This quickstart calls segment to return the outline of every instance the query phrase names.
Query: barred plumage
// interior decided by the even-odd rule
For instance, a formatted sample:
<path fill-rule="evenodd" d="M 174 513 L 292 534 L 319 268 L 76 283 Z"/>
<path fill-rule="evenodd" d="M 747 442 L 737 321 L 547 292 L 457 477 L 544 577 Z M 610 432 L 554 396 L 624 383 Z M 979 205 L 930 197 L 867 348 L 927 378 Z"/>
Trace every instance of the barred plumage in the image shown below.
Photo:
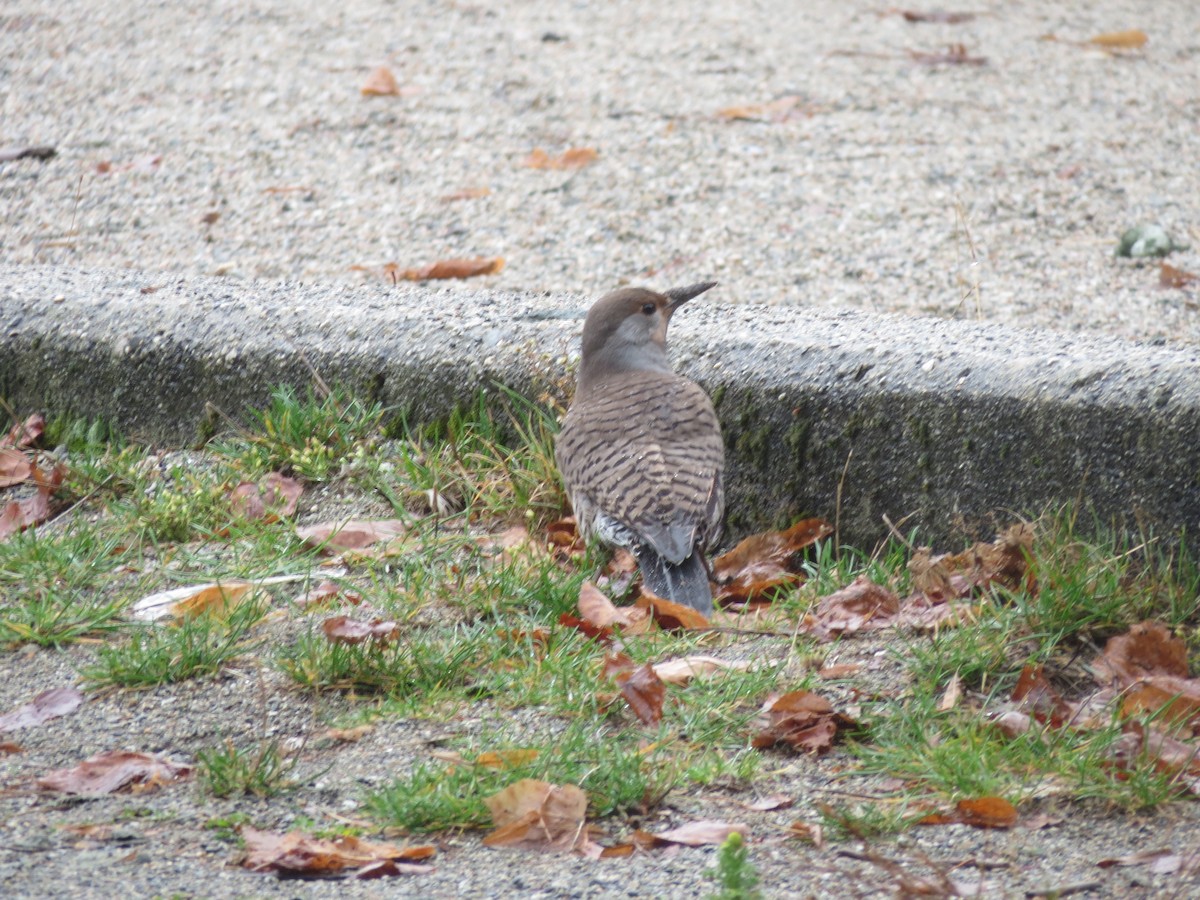
<path fill-rule="evenodd" d="M 697 384 L 672 372 L 666 354 L 666 327 L 672 313 L 685 302 L 713 285 L 709 283 L 659 294 L 636 288 L 611 293 L 593 305 L 585 324 L 578 390 L 557 442 L 556 458 L 582 532 L 628 549 L 637 557 L 644 583 L 652 592 L 708 613 L 713 605 L 703 552 L 719 538 L 724 503 L 722 481 L 724 457 L 719 425 L 711 400 Z"/>

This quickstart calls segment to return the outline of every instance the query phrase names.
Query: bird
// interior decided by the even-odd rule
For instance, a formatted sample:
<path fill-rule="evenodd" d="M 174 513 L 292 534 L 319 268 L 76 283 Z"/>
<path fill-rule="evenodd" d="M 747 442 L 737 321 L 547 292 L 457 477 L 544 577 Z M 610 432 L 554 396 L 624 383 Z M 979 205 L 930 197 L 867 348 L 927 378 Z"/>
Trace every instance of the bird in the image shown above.
<path fill-rule="evenodd" d="M 637 561 L 644 586 L 656 595 L 708 615 L 714 606 L 705 551 L 720 539 L 724 510 L 724 445 L 714 405 L 701 386 L 672 370 L 667 351 L 667 327 L 673 315 L 686 303 L 716 285 L 714 281 L 658 292 L 643 288 L 625 288 L 606 294 L 593 304 L 585 319 L 576 391 L 556 441 L 555 458 L 582 536 L 630 550 Z"/>

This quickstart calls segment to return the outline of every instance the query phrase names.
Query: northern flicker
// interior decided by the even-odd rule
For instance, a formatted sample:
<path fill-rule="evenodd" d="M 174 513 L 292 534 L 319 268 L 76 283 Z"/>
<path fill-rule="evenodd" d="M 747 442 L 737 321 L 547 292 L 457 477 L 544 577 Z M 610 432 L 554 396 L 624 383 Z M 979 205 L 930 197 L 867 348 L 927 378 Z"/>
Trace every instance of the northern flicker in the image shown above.
<path fill-rule="evenodd" d="M 627 549 L 637 558 L 644 585 L 655 594 L 707 614 L 713 606 L 704 551 L 719 538 L 724 506 L 722 475 L 725 455 L 719 425 L 711 400 L 699 385 L 673 372 L 667 356 L 666 336 L 669 319 L 685 303 L 715 285 L 704 283 L 660 293 L 638 288 L 617 290 L 594 303 L 585 320 L 577 391 L 558 438 L 555 454 L 581 533 Z"/>

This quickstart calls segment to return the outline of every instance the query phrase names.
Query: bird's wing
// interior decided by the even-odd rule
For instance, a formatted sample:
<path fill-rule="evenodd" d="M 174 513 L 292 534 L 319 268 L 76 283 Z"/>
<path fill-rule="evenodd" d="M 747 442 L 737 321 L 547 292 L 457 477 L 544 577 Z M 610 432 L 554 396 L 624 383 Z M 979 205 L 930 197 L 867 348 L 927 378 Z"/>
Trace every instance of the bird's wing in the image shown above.
<path fill-rule="evenodd" d="M 616 520 L 641 537 L 660 555 L 677 564 L 685 560 L 697 543 L 703 544 L 719 530 L 723 504 L 720 475 L 723 467 L 723 446 L 712 402 L 698 385 L 673 375 L 647 379 L 644 375 L 591 396 L 578 415 L 574 406 L 560 434 L 556 455 L 573 502 Z"/>

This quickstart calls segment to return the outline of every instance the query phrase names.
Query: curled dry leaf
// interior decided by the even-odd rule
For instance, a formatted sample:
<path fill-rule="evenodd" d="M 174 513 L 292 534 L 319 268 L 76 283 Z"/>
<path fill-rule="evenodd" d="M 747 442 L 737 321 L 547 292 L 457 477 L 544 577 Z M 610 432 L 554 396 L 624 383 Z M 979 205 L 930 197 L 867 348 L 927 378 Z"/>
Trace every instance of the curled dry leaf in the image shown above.
<path fill-rule="evenodd" d="M 303 491 L 302 485 L 296 480 L 276 472 L 267 475 L 260 483 L 242 482 L 231 492 L 230 505 L 236 516 L 251 521 L 261 520 L 269 524 L 295 514 L 298 500 Z"/>
<path fill-rule="evenodd" d="M 650 664 L 636 666 L 630 658 L 623 653 L 607 654 L 604 661 L 603 672 L 605 676 L 612 677 L 618 686 L 622 695 L 640 721 L 647 725 L 656 725 L 661 721 L 663 705 L 665 698 L 665 686 Z"/>
<path fill-rule="evenodd" d="M 43 415 L 38 412 L 27 417 L 24 421 L 16 423 L 5 436 L 0 437 L 0 448 L 24 449 L 29 447 L 39 439 L 44 432 L 45 420 Z"/>
<path fill-rule="evenodd" d="M 1014 805 L 1004 798 L 989 796 L 980 798 L 962 800 L 957 803 L 954 810 L 948 813 L 934 813 L 921 818 L 917 823 L 924 825 L 963 824 L 980 828 L 1009 829 L 1016 825 L 1018 820 L 1018 813 Z"/>
<path fill-rule="evenodd" d="M 759 730 L 752 739 L 752 746 L 760 749 L 782 744 L 811 753 L 822 753 L 831 748 L 839 726 L 849 726 L 854 723 L 848 717 L 836 712 L 826 699 L 812 692 L 801 690 L 769 698 L 763 706 L 763 714 L 758 722 Z"/>
<path fill-rule="evenodd" d="M 719 109 L 717 115 L 721 118 L 731 121 L 753 121 L 784 122 L 802 113 L 805 110 L 799 109 L 801 98 L 794 95 L 788 95 L 766 103 L 735 106 Z"/>
<path fill-rule="evenodd" d="M 694 678 L 725 670 L 746 671 L 749 667 L 749 663 L 744 661 L 726 661 L 713 657 L 698 655 L 653 664 L 654 672 L 665 684 L 684 685 Z"/>
<path fill-rule="evenodd" d="M 1020 704 L 1019 708 L 1020 712 L 1026 713 L 1041 723 L 1057 728 L 1061 727 L 1072 719 L 1076 711 L 1075 707 L 1063 699 L 1046 678 L 1041 665 L 1026 665 L 1022 670 L 1013 692 L 1012 699 Z"/>
<path fill-rule="evenodd" d="M 853 583 L 820 599 L 815 615 L 814 630 L 823 637 L 852 634 L 866 630 L 872 630 L 889 625 L 900 610 L 900 600 L 893 592 L 882 586 L 872 582 L 865 576 L 859 576 Z"/>
<path fill-rule="evenodd" d="M 54 770 L 36 781 L 41 790 L 83 795 L 97 795 L 108 794 L 127 787 L 140 791 L 150 790 L 185 779 L 191 775 L 193 768 L 188 765 L 175 762 L 161 755 L 119 750 L 110 751 L 93 756 L 74 767 Z"/>
<path fill-rule="evenodd" d="M 797 819 L 789 825 L 787 829 L 788 836 L 798 839 L 819 849 L 823 849 L 825 845 L 823 834 L 823 826 L 810 824 Z"/>
<path fill-rule="evenodd" d="M 1131 29 L 1123 31 L 1104 33 L 1091 37 L 1086 43 L 1101 47 L 1108 50 L 1121 50 L 1138 49 L 1144 46 L 1148 41 L 1147 33 L 1139 29 Z"/>
<path fill-rule="evenodd" d="M 690 607 L 661 598 L 651 593 L 643 586 L 635 605 L 648 611 L 660 628 L 670 631 L 703 629 L 710 626 L 709 620 L 702 614 Z"/>
<path fill-rule="evenodd" d="M 0 541 L 5 540 L 12 535 L 47 520 L 51 513 L 50 497 L 59 489 L 67 471 L 62 463 L 56 463 L 49 472 L 31 463 L 29 479 L 35 484 L 35 494 L 24 499 L 11 501 L 0 510 Z"/>
<path fill-rule="evenodd" d="M 540 148 L 535 149 L 523 160 L 522 165 L 529 168 L 551 170 L 579 169 L 591 164 L 599 157 L 595 149 L 588 147 L 568 148 L 561 156 L 551 156 Z"/>
<path fill-rule="evenodd" d="M 1164 288 L 1175 289 L 1182 289 L 1193 283 L 1200 283 L 1200 276 L 1162 262 L 1160 265 L 1159 286 Z"/>
<path fill-rule="evenodd" d="M 933 557 L 928 548 L 920 548 L 913 556 L 908 565 L 915 591 L 936 604 L 951 599 L 970 596 L 975 590 L 983 590 L 994 584 L 1013 590 L 1023 588 L 1032 591 L 1035 586 L 1029 563 L 1032 554 L 1035 534 L 1032 526 L 1026 523 L 1018 523 L 1005 531 L 991 543 L 981 542 L 958 554 Z"/>
<path fill-rule="evenodd" d="M 686 824 L 651 836 L 656 844 L 667 843 L 695 846 L 721 845 L 735 832 L 745 837 L 750 833 L 748 827 L 743 823 L 733 823 L 709 820 L 703 820 Z"/>
<path fill-rule="evenodd" d="M 716 602 L 744 602 L 756 599 L 776 588 L 801 582 L 796 556 L 800 551 L 832 533 L 832 527 L 821 519 L 805 519 L 782 532 L 768 532 L 748 537 L 730 551 L 712 561 L 712 576 L 718 587 Z"/>
<path fill-rule="evenodd" d="M 326 877 L 347 874 L 354 869 L 356 877 L 366 878 L 403 874 L 419 874 L 433 871 L 433 867 L 418 865 L 417 861 L 432 858 L 437 851 L 430 845 L 403 847 L 388 843 L 367 841 L 347 834 L 334 839 L 322 839 L 297 831 L 282 835 L 242 826 L 241 835 L 246 845 L 246 854 L 240 865 L 252 871 L 272 871 L 281 877 Z"/>
<path fill-rule="evenodd" d="M 484 838 L 484 844 L 493 847 L 516 847 L 553 851 L 586 852 L 591 843 L 586 826 L 587 797 L 585 791 L 574 785 L 557 785 L 533 779 L 523 779 L 485 799 L 496 829 Z"/>
<path fill-rule="evenodd" d="M 322 624 L 322 629 L 327 639 L 336 644 L 360 644 L 370 639 L 379 645 L 386 645 L 399 638 L 400 630 L 397 621 L 374 619 L 370 623 L 351 619 L 343 615 L 326 619 Z"/>
<path fill-rule="evenodd" d="M 0 488 L 7 487 L 24 482 L 32 476 L 33 470 L 33 465 L 29 457 L 23 451 L 4 447 L 0 452 Z"/>
<path fill-rule="evenodd" d="M 752 811 L 770 811 L 789 808 L 795 804 L 795 798 L 786 794 L 774 794 L 757 800 L 750 803 L 745 803 L 739 804 Z"/>
<path fill-rule="evenodd" d="M 306 580 L 305 574 L 274 576 L 250 582 L 238 581 L 187 586 L 153 593 L 136 602 L 130 611 L 133 618 L 144 621 L 152 621 L 169 617 L 183 619 L 204 613 L 215 614 L 227 613 L 246 598 L 254 588 Z"/>
<path fill-rule="evenodd" d="M 392 71 L 386 66 L 380 65 L 371 71 L 360 88 L 363 96 L 397 96 L 400 92 L 399 85 Z"/>
<path fill-rule="evenodd" d="M 1122 687 L 1149 676 L 1188 677 L 1187 647 L 1184 641 L 1171 635 L 1166 626 L 1154 621 L 1146 621 L 1131 627 L 1128 632 L 1109 639 L 1102 654 L 1094 661 L 1093 668 L 1099 677 L 1107 679 Z"/>
<path fill-rule="evenodd" d="M 616 607 L 607 596 L 588 580 L 581 587 L 579 601 L 580 617 L 600 630 L 621 625 L 623 633 L 632 635 L 646 633 L 651 622 L 648 610 L 638 607 Z"/>
<path fill-rule="evenodd" d="M 355 591 L 345 588 L 337 583 L 326 579 L 311 589 L 293 599 L 294 604 L 302 608 L 323 604 L 340 598 L 356 606 L 362 602 L 362 595 Z"/>
<path fill-rule="evenodd" d="M 84 695 L 73 687 L 61 687 L 48 690 L 39 694 L 30 702 L 0 716 L 0 732 L 13 731 L 25 728 L 38 726 L 52 719 L 71 713 L 84 702 Z"/>
<path fill-rule="evenodd" d="M 408 268 L 398 272 L 397 278 L 412 281 L 460 279 L 496 274 L 504 268 L 505 260 L 500 257 L 473 257 L 471 258 L 454 258 L 438 261 L 422 267 Z"/>
<path fill-rule="evenodd" d="M 358 520 L 353 519 L 338 523 L 323 523 L 295 529 L 297 536 L 308 546 L 331 554 L 343 551 L 361 549 L 382 541 L 389 541 L 405 534 L 407 530 L 405 523 L 399 519 L 379 520 Z"/>
<path fill-rule="evenodd" d="M 558 621 L 561 626 L 574 629 L 581 632 L 586 636 L 606 645 L 612 643 L 616 637 L 616 631 L 610 627 L 599 627 L 581 618 L 568 613 L 562 613 Z"/>

